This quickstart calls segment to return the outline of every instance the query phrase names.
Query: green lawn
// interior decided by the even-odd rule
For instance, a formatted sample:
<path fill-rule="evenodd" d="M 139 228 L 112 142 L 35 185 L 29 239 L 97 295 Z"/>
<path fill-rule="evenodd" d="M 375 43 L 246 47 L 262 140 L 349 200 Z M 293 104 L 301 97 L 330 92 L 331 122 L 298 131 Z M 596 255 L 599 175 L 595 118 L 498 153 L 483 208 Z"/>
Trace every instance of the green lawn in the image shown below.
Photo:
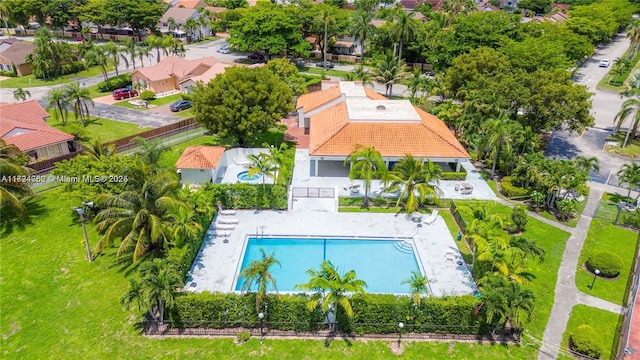
<path fill-rule="evenodd" d="M 323 74 L 327 76 L 343 77 L 350 72 L 345 71 L 331 69 L 325 70 L 322 68 L 314 66 L 298 66 L 299 71 L 302 73 L 306 73 L 310 74 L 321 75 Z"/>
<path fill-rule="evenodd" d="M 595 219 L 592 222 L 579 259 L 576 275 L 576 284 L 579 290 L 585 293 L 598 297 L 616 304 L 622 305 L 626 305 L 626 296 L 627 284 L 634 258 L 638 235 L 636 232 L 618 227 L 610 223 Z M 623 259 L 623 266 L 620 274 L 617 279 L 608 279 L 600 278 L 596 279 L 593 289 L 588 289 L 593 280 L 593 274 L 584 269 L 583 265 L 594 250 L 606 250 L 614 252 Z"/>
<path fill-rule="evenodd" d="M 107 142 L 143 132 L 151 128 L 142 128 L 135 124 L 105 119 L 96 117 L 92 117 L 88 124 L 82 128 L 83 132 L 82 137 L 90 139 L 94 139 L 98 138 L 103 142 Z M 67 120 L 67 125 L 63 126 L 59 120 L 55 120 L 53 116 L 48 122 L 52 126 L 68 133 L 74 133 L 79 126 L 81 126 L 75 119 L 74 113 L 69 113 L 69 117 Z M 52 114 L 53 114 L 53 111 L 48 111 Z"/>
<path fill-rule="evenodd" d="M 97 85 L 93 85 L 86 88 L 90 90 L 90 96 L 92 99 L 112 94 L 113 93 L 108 91 L 106 92 L 102 92 L 98 90 Z"/>
<path fill-rule="evenodd" d="M 116 106 L 134 109 L 143 110 L 147 110 L 152 107 L 162 106 L 163 105 L 172 103 L 178 100 L 182 99 L 181 93 L 172 95 L 160 98 L 156 98 L 152 100 L 150 100 L 148 104 L 150 107 L 146 108 L 135 106 L 129 103 L 129 100 L 133 99 L 126 99 L 118 102 L 114 104 Z M 133 98 L 136 99 L 138 98 Z"/>
<path fill-rule="evenodd" d="M 623 149 L 621 146 L 624 142 L 626 136 L 626 132 L 622 131 L 616 134 L 609 137 L 608 140 L 616 142 L 621 145 L 615 146 L 606 146 L 605 149 L 607 152 L 615 155 L 628 157 L 632 158 L 636 158 L 640 157 L 640 139 L 636 138 L 628 140 L 627 145 Z"/>
<path fill-rule="evenodd" d="M 0 348 L 3 359 L 116 359 L 120 358 L 141 359 L 205 358 L 210 359 L 381 359 L 534 359 L 538 351 L 530 347 L 470 344 L 466 343 L 403 342 L 404 354 L 398 357 L 390 351 L 391 341 L 347 342 L 337 339 L 326 346 L 323 340 L 266 340 L 262 346 L 255 338 L 242 345 L 236 345 L 232 339 L 183 338 L 152 339 L 141 336 L 137 327 L 138 315 L 122 309 L 119 300 L 126 288 L 126 279 L 132 269 L 122 269 L 114 265 L 114 254 L 110 252 L 100 256 L 91 264 L 86 260 L 81 225 L 71 208 L 79 205 L 81 199 L 67 200 L 57 189 L 40 195 L 31 202 L 32 223 L 23 228 L 4 229 L 2 233 L 1 262 L 2 290 L 0 294 L 2 309 Z M 98 236 L 91 225 L 87 227 L 91 244 L 95 246 Z"/>
<path fill-rule="evenodd" d="M 611 360 L 615 359 L 618 345 L 618 339 L 617 335 L 619 332 L 622 317 L 618 314 L 584 305 L 577 305 L 573 307 L 570 318 L 565 331 L 562 344 L 564 349 L 568 349 L 568 341 L 571 333 L 579 326 L 585 324 L 590 326 L 597 330 L 600 335 L 600 341 L 603 351 L 603 353 L 600 359 L 607 360 Z"/>
<path fill-rule="evenodd" d="M 43 80 L 41 79 L 36 79 L 34 74 L 20 77 L 16 77 L 0 81 L 0 88 L 24 88 L 40 86 L 47 86 L 67 83 L 81 79 L 95 76 L 103 74 L 100 66 L 95 66 L 74 74 L 65 75 L 52 79 Z M 108 70 L 109 71 L 114 70 L 112 65 Z"/>

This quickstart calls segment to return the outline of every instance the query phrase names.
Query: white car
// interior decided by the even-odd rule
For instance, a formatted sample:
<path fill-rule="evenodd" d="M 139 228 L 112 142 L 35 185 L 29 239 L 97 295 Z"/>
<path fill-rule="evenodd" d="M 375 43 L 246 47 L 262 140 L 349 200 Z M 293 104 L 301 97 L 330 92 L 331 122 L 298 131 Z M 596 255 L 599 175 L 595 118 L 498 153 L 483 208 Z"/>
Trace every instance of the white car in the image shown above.
<path fill-rule="evenodd" d="M 224 46 L 217 50 L 218 53 L 226 54 L 229 54 L 230 52 L 230 50 L 228 46 Z"/>
<path fill-rule="evenodd" d="M 600 62 L 599 68 L 600 67 L 607 68 L 609 65 L 610 64 L 610 60 L 608 59 L 602 59 Z"/>

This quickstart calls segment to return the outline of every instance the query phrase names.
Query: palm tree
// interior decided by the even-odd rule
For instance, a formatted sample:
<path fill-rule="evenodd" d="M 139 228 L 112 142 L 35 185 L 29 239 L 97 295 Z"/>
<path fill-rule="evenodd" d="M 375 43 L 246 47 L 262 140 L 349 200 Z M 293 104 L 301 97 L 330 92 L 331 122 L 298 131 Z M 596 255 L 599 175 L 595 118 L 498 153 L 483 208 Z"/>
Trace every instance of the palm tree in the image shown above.
<path fill-rule="evenodd" d="M 131 59 L 133 68 L 134 70 L 136 69 L 136 65 L 135 58 L 139 55 L 138 51 L 139 47 L 138 45 L 132 38 L 126 37 L 121 42 L 121 51 L 125 54 Z"/>
<path fill-rule="evenodd" d="M 356 145 L 355 150 L 345 159 L 344 164 L 350 163 L 349 177 L 351 180 L 358 179 L 363 179 L 365 184 L 365 192 L 362 206 L 366 208 L 369 207 L 369 194 L 371 186 L 371 181 L 375 178 L 381 177 L 387 169 L 386 164 L 383 160 L 381 154 L 373 147 L 364 147 L 360 145 Z"/>
<path fill-rule="evenodd" d="M 173 240 L 174 246 L 181 247 L 186 243 L 199 237 L 203 228 L 198 221 L 197 215 L 193 208 L 190 208 L 181 203 L 178 203 L 167 210 L 166 219 L 168 223 L 168 237 Z"/>
<path fill-rule="evenodd" d="M 258 154 L 251 154 L 246 157 L 251 163 L 248 170 L 248 175 L 251 176 L 258 174 L 262 174 L 262 182 L 263 190 L 265 185 L 266 177 L 276 180 L 275 175 L 277 168 L 274 164 L 269 155 L 264 153 Z"/>
<path fill-rule="evenodd" d="M 600 169 L 599 166 L 599 161 L 597 157 L 589 157 L 589 158 L 582 156 L 577 156 L 575 159 L 576 164 L 579 170 L 580 171 L 586 173 L 584 174 L 588 174 L 588 172 L 592 170 L 597 173 L 598 173 Z"/>
<path fill-rule="evenodd" d="M 374 14 L 369 12 L 363 11 L 357 11 L 353 17 L 353 22 L 351 28 L 351 36 L 353 36 L 356 41 L 360 42 L 361 46 L 361 56 L 364 57 L 366 53 L 367 47 L 367 41 L 375 36 L 376 28 L 371 23 Z"/>
<path fill-rule="evenodd" d="M 323 260 L 320 267 L 320 270 L 310 269 L 306 272 L 310 277 L 309 282 L 302 284 L 298 284 L 294 288 L 299 290 L 316 292 L 307 304 L 307 310 L 312 311 L 320 305 L 323 311 L 328 312 L 333 311 L 335 315 L 338 309 L 342 309 L 347 317 L 353 317 L 353 311 L 349 299 L 349 294 L 364 294 L 367 285 L 365 281 L 358 279 L 355 270 L 348 271 L 344 276 L 339 273 L 337 268 L 328 260 Z"/>
<path fill-rule="evenodd" d="M 417 92 L 424 84 L 426 78 L 422 76 L 422 74 L 421 70 L 417 69 L 415 69 L 413 73 L 409 76 L 407 86 L 411 93 L 410 96 L 411 99 L 414 99 Z"/>
<path fill-rule="evenodd" d="M 373 72 L 374 77 L 373 80 L 377 82 L 385 85 L 385 95 L 391 95 L 392 93 L 393 84 L 403 79 L 407 76 L 407 68 L 404 61 L 395 56 L 391 50 L 388 50 L 385 54 L 376 61 L 376 66 Z"/>
<path fill-rule="evenodd" d="M 640 165 L 634 162 L 630 162 L 632 163 L 624 164 L 622 167 L 617 173 L 619 180 L 620 184 L 624 183 L 628 184 L 628 191 L 627 198 L 630 198 L 630 196 L 632 189 L 640 185 Z"/>
<path fill-rule="evenodd" d="M 622 149 L 626 146 L 629 139 L 634 139 L 638 130 L 640 126 L 640 99 L 636 98 L 632 98 L 623 102 L 621 108 L 614 118 L 615 130 L 617 132 L 619 131 L 623 123 L 631 116 L 633 116 L 631 126 L 630 126 L 624 141 L 622 145 Z"/>
<path fill-rule="evenodd" d="M 428 184 L 433 180 L 437 184 L 441 171 L 440 167 L 436 165 L 429 160 L 425 163 L 422 159 L 415 158 L 410 154 L 408 154 L 394 165 L 393 169 L 385 174 L 384 179 L 385 192 L 400 192 L 396 205 L 397 208 L 404 200 L 404 207 L 407 213 L 412 213 L 423 203 L 428 195 L 436 198 L 441 194 L 441 190 L 435 185 Z"/>
<path fill-rule="evenodd" d="M 143 283 L 139 281 L 134 278 L 129 278 L 129 289 L 120 299 L 121 304 L 125 307 L 126 310 L 129 310 L 132 304 L 135 303 L 137 304 L 138 311 L 142 310 L 143 307 L 148 306 L 147 302 L 145 298 Z M 154 314 L 151 312 L 152 316 Z"/>
<path fill-rule="evenodd" d="M 108 75 L 107 68 L 109 64 L 109 55 L 107 54 L 105 46 L 94 46 L 90 50 L 86 52 L 85 56 L 85 60 L 88 65 L 97 65 L 101 67 L 102 72 L 104 80 L 106 81 L 109 79 Z"/>
<path fill-rule="evenodd" d="M 27 97 L 29 98 L 32 96 L 31 95 L 30 91 L 26 90 L 25 90 L 22 88 L 18 88 L 14 90 L 13 93 L 14 98 L 18 101 L 26 101 Z"/>
<path fill-rule="evenodd" d="M 371 80 L 373 76 L 362 63 L 359 63 L 357 67 L 353 70 L 345 75 L 343 78 L 346 81 L 361 81 L 363 85 L 371 85 L 373 84 Z"/>
<path fill-rule="evenodd" d="M 403 44 L 412 40 L 418 31 L 418 26 L 413 16 L 413 12 L 409 12 L 399 5 L 395 5 L 393 11 L 393 17 L 394 21 L 390 35 L 399 43 L 398 62 L 402 59 Z"/>
<path fill-rule="evenodd" d="M 495 172 L 499 157 L 502 150 L 510 150 L 513 143 L 513 139 L 514 135 L 518 129 L 519 124 L 509 119 L 507 112 L 502 112 L 497 119 L 490 119 L 483 124 L 484 136 L 482 143 L 493 153 L 493 157 L 492 176 L 495 176 Z"/>
<path fill-rule="evenodd" d="M 167 210 L 176 205 L 177 201 L 173 197 L 175 190 L 180 187 L 180 183 L 173 177 L 169 177 L 169 173 L 157 173 L 152 170 L 150 165 L 139 162 L 136 168 L 132 169 L 125 189 L 118 194 L 103 194 L 95 201 L 102 210 L 95 217 L 96 229 L 99 233 L 103 234 L 97 246 L 98 251 L 110 246 L 118 239 L 122 240 L 117 251 L 116 258 L 120 259 L 123 255 L 132 255 L 132 260 L 137 261 L 145 254 L 166 248 L 171 240 L 167 228 L 168 222 L 165 217 Z"/>
<path fill-rule="evenodd" d="M 142 282 L 142 288 L 148 304 L 156 307 L 159 313 L 158 319 L 161 324 L 164 322 L 164 308 L 171 307 L 175 304 L 176 293 L 176 289 L 182 285 L 182 283 L 177 272 L 169 262 L 168 260 L 156 258 L 151 262 L 144 263 L 140 266 L 140 270 Z"/>
<path fill-rule="evenodd" d="M 155 166 L 157 165 L 163 152 L 168 151 L 168 146 L 164 145 L 160 139 L 148 140 L 144 138 L 140 137 L 134 137 L 131 141 L 143 149 L 136 154 L 141 159 L 143 163 Z"/>
<path fill-rule="evenodd" d="M 13 12 L 12 9 L 7 2 L 3 0 L 4 1 L 0 1 L 0 18 L 3 20 L 5 29 L 9 35 L 10 38 L 12 36 L 9 32 L 8 24 L 8 20 L 12 15 Z"/>
<path fill-rule="evenodd" d="M 146 40 L 146 42 L 148 46 L 148 48 L 155 48 L 157 53 L 157 62 L 160 62 L 161 57 L 160 56 L 160 50 L 163 46 L 163 38 L 154 35 L 150 35 Z"/>
<path fill-rule="evenodd" d="M 91 97 L 90 90 L 87 88 L 80 88 L 79 84 L 74 82 L 69 84 L 64 87 L 65 95 L 73 109 L 76 120 L 80 121 L 85 126 L 85 119 L 89 119 L 90 115 L 88 105 L 89 104 L 93 107 L 94 103 Z"/>
<path fill-rule="evenodd" d="M 257 285 L 258 289 L 256 296 L 256 311 L 259 311 L 261 303 L 267 298 L 267 287 L 270 286 L 277 291 L 276 283 L 275 279 L 268 269 L 275 264 L 280 265 L 279 261 L 275 258 L 274 253 L 267 255 L 263 248 L 260 249 L 262 256 L 261 260 L 254 260 L 240 273 L 240 277 L 244 279 L 241 289 L 243 291 L 250 291 L 253 284 Z"/>
<path fill-rule="evenodd" d="M 323 53 L 323 67 L 327 68 L 326 67 L 328 44 L 328 31 L 329 25 L 335 23 L 335 13 L 334 8 L 330 6 L 322 3 L 319 7 L 318 14 L 316 20 L 324 25 L 324 30 Z"/>
<path fill-rule="evenodd" d="M 188 37 L 188 41 L 190 42 L 194 41 L 195 35 L 195 30 L 198 29 L 199 25 L 198 26 L 198 21 L 192 18 L 188 18 L 185 22 L 185 23 L 183 27 L 184 29 L 187 33 Z"/>
<path fill-rule="evenodd" d="M 107 44 L 103 45 L 104 51 L 107 56 L 114 65 L 116 73 L 116 76 L 119 76 L 118 68 L 120 64 L 120 59 L 124 62 L 126 67 L 128 68 L 128 59 L 121 52 L 124 50 L 112 41 L 109 41 Z"/>
<path fill-rule="evenodd" d="M 105 157 L 115 156 L 118 151 L 118 146 L 115 144 L 106 145 L 101 142 L 100 138 L 94 138 L 91 142 L 83 144 L 84 146 L 84 153 L 89 157 L 95 160 L 99 160 Z"/>
<path fill-rule="evenodd" d="M 151 46 L 146 46 L 139 44 L 137 48 L 138 55 L 141 63 L 141 67 L 144 67 L 144 57 L 149 58 L 149 57 L 151 50 Z M 151 59 L 149 59 L 149 60 L 151 64 Z"/>
<path fill-rule="evenodd" d="M 0 183 L 0 213 L 5 214 L 15 214 L 18 218 L 23 219 L 27 216 L 27 207 L 22 203 L 21 198 L 30 195 L 32 192 L 28 182 L 19 180 L 21 176 L 28 175 L 34 171 L 30 168 L 24 166 L 26 162 L 20 158 L 21 154 L 20 150 L 14 145 L 7 145 L 6 140 L 0 139 L 0 178 L 4 179 Z"/>
<path fill-rule="evenodd" d="M 481 289 L 482 296 L 480 305 L 485 311 L 487 322 L 494 323 L 494 318 L 497 326 L 505 326 L 520 327 L 525 319 L 530 320 L 532 314 L 535 307 L 535 296 L 531 290 L 522 288 L 520 284 L 508 281 L 503 276 L 489 276 L 484 280 Z"/>
<path fill-rule="evenodd" d="M 45 94 L 45 98 L 48 102 L 47 109 L 55 109 L 61 120 L 63 126 L 66 125 L 66 121 L 68 116 L 68 107 L 70 103 L 66 90 L 63 88 L 53 88 Z"/>
<path fill-rule="evenodd" d="M 282 171 L 291 168 L 292 159 L 286 155 L 286 150 L 288 149 L 288 145 L 284 142 L 277 146 L 273 146 L 269 147 L 269 151 L 268 158 L 276 168 L 274 176 L 275 180 L 276 179 L 275 183 L 277 184 L 285 181 L 289 174 Z M 279 175 L 284 174 L 283 177 Z"/>
<path fill-rule="evenodd" d="M 173 17 L 169 17 L 167 21 L 168 29 L 169 32 L 173 32 L 173 31 L 178 29 L 179 27 L 178 23 L 176 21 Z"/>
<path fill-rule="evenodd" d="M 640 43 L 640 21 L 636 20 L 630 23 L 627 27 L 627 32 L 626 34 L 630 41 L 630 45 L 627 57 L 628 60 L 634 58 Z"/>
<path fill-rule="evenodd" d="M 402 285 L 403 284 L 409 285 L 411 293 L 412 300 L 417 308 L 419 307 L 421 300 L 423 294 L 428 293 L 428 284 L 429 282 L 426 277 L 422 275 L 419 271 L 414 270 L 411 277 L 402 281 Z"/>

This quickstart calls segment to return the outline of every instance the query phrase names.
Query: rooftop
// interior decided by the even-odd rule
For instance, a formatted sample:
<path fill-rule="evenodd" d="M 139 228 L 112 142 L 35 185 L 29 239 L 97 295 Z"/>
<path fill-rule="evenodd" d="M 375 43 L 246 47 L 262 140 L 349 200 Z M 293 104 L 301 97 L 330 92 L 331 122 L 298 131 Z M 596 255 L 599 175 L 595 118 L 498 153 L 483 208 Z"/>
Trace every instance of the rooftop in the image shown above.
<path fill-rule="evenodd" d="M 14 145 L 22 151 L 26 151 L 53 144 L 61 142 L 74 140 L 74 136 L 52 127 L 47 124 L 44 119 L 50 116 L 34 99 L 29 101 L 12 104 L 0 104 L 0 138 L 4 139 L 6 143 Z"/>
<path fill-rule="evenodd" d="M 226 149 L 224 147 L 214 146 L 189 146 L 184 151 L 176 163 L 174 167 L 182 169 L 212 169 L 216 168 Z"/>
<path fill-rule="evenodd" d="M 347 98 L 345 101 L 347 107 L 349 122 L 374 122 L 379 121 L 399 123 L 400 122 L 408 122 L 419 123 L 421 119 L 414 107 L 408 100 L 372 100 L 368 98 Z"/>

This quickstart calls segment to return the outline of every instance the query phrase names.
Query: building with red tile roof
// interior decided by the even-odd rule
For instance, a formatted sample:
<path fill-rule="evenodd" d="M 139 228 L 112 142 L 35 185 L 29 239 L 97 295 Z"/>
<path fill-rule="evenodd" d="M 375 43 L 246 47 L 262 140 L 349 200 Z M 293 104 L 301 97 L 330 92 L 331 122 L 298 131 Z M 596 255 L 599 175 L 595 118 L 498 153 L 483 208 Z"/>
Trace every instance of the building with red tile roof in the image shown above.
<path fill-rule="evenodd" d="M 52 158 L 68 154 L 75 150 L 74 136 L 61 131 L 48 125 L 45 120 L 50 116 L 35 100 L 12 104 L 0 103 L 0 137 L 8 144 L 15 145 L 20 151 L 24 152 L 36 160 Z"/>
<path fill-rule="evenodd" d="M 10 43 L 10 45 L 0 52 L 0 70 L 5 71 L 15 71 L 18 76 L 23 76 L 31 74 L 33 71 L 31 64 L 26 61 L 27 55 L 33 54 L 35 47 L 32 43 L 22 42 L 24 41 L 17 41 L 19 42 Z"/>
<path fill-rule="evenodd" d="M 144 88 L 158 93 L 162 93 L 180 90 L 180 82 L 189 78 L 203 74 L 215 65 L 219 63 L 218 59 L 214 57 L 208 57 L 192 60 L 171 56 L 167 56 L 154 66 L 135 69 L 131 74 L 132 83 L 141 83 Z"/>
<path fill-rule="evenodd" d="M 345 158 L 355 150 L 356 146 L 373 147 L 380 152 L 389 167 L 408 154 L 433 161 L 448 171 L 459 171 L 461 162 L 469 159 L 469 155 L 453 134 L 440 119 L 414 106 L 407 100 L 391 100 L 363 86 L 361 82 L 342 82 L 332 85 L 328 83 L 322 84 L 328 87 L 323 90 L 300 96 L 297 103 L 298 119 L 298 126 L 309 131 L 309 150 L 312 176 L 346 176 L 349 170 L 344 165 Z"/>
<path fill-rule="evenodd" d="M 216 170 L 225 151 L 225 147 L 215 146 L 189 146 L 184 151 L 174 166 L 180 172 L 183 184 L 197 184 L 213 182 Z"/>

